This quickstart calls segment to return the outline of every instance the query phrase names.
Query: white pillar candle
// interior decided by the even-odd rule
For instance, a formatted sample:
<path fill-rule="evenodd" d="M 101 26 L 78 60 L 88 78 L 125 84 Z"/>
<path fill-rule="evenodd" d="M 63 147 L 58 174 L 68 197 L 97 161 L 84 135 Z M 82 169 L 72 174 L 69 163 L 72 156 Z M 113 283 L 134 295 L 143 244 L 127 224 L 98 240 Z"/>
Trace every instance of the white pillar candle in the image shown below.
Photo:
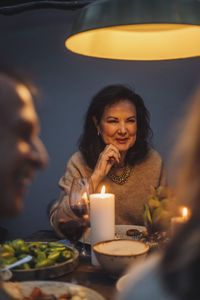
<path fill-rule="evenodd" d="M 187 207 L 183 207 L 181 210 L 181 212 L 182 216 L 178 216 L 174 217 L 171 218 L 171 234 L 174 235 L 174 234 L 183 224 L 187 222 L 189 218 L 188 213 L 189 215 L 188 210 L 188 208 Z"/>
<path fill-rule="evenodd" d="M 171 234 L 174 235 L 174 234 L 178 229 L 179 231 L 179 229 L 185 222 L 184 218 L 180 216 L 176 217 L 172 217 L 171 220 Z"/>
<path fill-rule="evenodd" d="M 90 212 L 91 234 L 91 252 L 92 264 L 95 265 L 99 265 L 99 264 L 93 251 L 92 247 L 95 243 L 106 240 L 114 239 L 115 235 L 115 198 L 114 194 L 105 193 L 105 186 L 102 187 L 101 193 L 95 194 L 91 194 L 90 197 Z"/>

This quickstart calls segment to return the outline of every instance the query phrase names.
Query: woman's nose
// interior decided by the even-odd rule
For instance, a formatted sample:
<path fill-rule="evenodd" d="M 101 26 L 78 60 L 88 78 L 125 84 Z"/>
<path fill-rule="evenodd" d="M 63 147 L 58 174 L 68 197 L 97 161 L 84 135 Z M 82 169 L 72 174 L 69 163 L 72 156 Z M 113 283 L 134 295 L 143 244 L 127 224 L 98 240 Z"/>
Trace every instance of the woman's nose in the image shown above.
<path fill-rule="evenodd" d="M 31 156 L 32 162 L 34 166 L 34 167 L 39 169 L 41 168 L 45 168 L 49 162 L 49 157 L 46 149 L 44 145 L 41 140 L 37 137 L 32 144 L 32 151 Z"/>
<path fill-rule="evenodd" d="M 127 130 L 126 126 L 124 122 L 122 122 L 119 124 L 118 133 L 123 135 L 126 134 Z"/>

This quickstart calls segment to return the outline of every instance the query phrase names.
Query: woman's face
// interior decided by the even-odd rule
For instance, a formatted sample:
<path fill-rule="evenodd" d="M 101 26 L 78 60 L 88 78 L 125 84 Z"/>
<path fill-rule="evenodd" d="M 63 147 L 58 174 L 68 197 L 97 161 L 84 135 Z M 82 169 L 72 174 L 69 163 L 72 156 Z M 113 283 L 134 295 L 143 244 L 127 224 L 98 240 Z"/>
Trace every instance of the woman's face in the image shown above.
<path fill-rule="evenodd" d="M 120 152 L 127 152 L 129 148 L 133 146 L 136 140 L 137 126 L 137 117 L 135 105 L 130 102 L 130 101 L 125 99 L 118 102 L 110 106 L 105 107 L 103 115 L 99 125 L 97 127 L 100 133 L 105 144 L 112 144 L 116 146 Z"/>

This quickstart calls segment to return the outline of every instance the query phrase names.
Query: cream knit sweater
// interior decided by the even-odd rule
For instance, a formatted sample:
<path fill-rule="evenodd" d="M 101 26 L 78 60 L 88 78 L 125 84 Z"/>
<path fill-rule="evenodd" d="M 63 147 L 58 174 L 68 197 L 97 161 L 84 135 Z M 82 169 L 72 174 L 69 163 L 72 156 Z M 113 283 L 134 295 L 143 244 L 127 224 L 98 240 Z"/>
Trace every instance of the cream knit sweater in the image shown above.
<path fill-rule="evenodd" d="M 155 188 L 161 185 L 166 185 L 166 174 L 161 157 L 155 150 L 151 149 L 143 162 L 134 166 L 131 172 L 130 176 L 125 184 L 121 185 L 114 183 L 110 178 L 106 176 L 97 189 L 97 192 L 100 192 L 102 185 L 106 185 L 106 192 L 115 194 L 115 209 L 116 207 L 115 216 L 116 224 L 128 224 L 143 225 L 142 215 L 143 207 L 143 203 L 147 202 L 149 197 L 150 187 L 152 184 Z M 73 177 L 78 177 L 89 178 L 92 174 L 92 170 L 87 166 L 81 153 L 77 151 L 70 159 L 67 164 L 65 174 L 59 179 L 59 186 L 62 188 L 61 195 L 64 189 L 66 190 L 64 205 L 68 206 L 69 197 L 68 197 Z M 63 215 L 63 206 L 58 206 L 59 198 L 58 201 L 52 206 L 50 214 L 50 223 L 59 236 L 62 236 L 57 227 L 57 222 Z"/>

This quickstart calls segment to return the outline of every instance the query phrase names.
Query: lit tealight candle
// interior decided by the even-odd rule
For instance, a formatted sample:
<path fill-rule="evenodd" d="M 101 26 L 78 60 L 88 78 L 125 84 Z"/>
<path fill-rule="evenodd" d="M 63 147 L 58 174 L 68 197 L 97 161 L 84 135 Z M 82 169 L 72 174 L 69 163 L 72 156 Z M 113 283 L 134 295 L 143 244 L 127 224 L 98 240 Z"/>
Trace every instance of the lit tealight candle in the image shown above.
<path fill-rule="evenodd" d="M 106 193 L 105 192 L 105 186 L 103 186 L 101 192 L 102 193 L 91 194 L 90 197 L 90 212 L 91 234 L 91 250 L 93 245 L 94 244 L 98 242 L 107 240 L 114 239 L 115 235 L 115 198 L 114 194 Z M 99 264 L 93 251 L 94 250 L 91 251 L 92 255 L 92 264 L 95 265 L 99 265 Z"/>
<path fill-rule="evenodd" d="M 171 230 L 172 236 L 176 230 L 177 231 L 184 223 L 186 223 L 189 217 L 188 209 L 187 207 L 183 207 L 181 210 L 181 216 L 172 217 L 171 220 Z"/>
<path fill-rule="evenodd" d="M 187 207 L 183 207 L 182 210 L 182 216 L 185 222 L 188 220 L 188 208 Z"/>

